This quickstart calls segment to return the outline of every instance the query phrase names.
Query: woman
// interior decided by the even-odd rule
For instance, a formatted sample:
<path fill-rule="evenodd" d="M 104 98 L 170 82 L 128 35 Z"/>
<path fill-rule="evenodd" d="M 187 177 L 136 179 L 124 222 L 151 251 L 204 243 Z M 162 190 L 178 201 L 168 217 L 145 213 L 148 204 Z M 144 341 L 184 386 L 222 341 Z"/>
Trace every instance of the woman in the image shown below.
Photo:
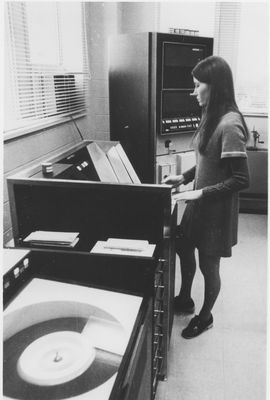
<path fill-rule="evenodd" d="M 204 302 L 199 314 L 192 318 L 189 324 L 182 332 L 183 338 L 194 338 L 213 325 L 213 317 L 211 312 L 220 291 L 221 286 L 219 270 L 221 257 L 231 257 L 231 249 L 237 242 L 238 210 L 238 191 L 247 188 L 249 184 L 249 176 L 247 163 L 246 144 L 248 137 L 248 130 L 243 117 L 236 104 L 231 69 L 225 60 L 219 57 L 212 56 L 203 60 L 196 65 L 192 72 L 195 88 L 194 93 L 202 109 L 202 117 L 199 127 L 194 136 L 193 140 L 196 156 L 196 165 L 181 175 L 172 175 L 166 178 L 163 182 L 176 186 L 194 181 L 194 190 L 180 193 L 174 196 L 176 200 L 187 200 L 187 205 L 178 230 L 176 250 L 180 258 L 182 281 L 179 295 L 175 299 L 175 307 L 179 312 L 193 314 L 195 309 L 191 295 L 191 290 L 196 268 L 194 252 L 197 247 L 199 258 L 199 266 L 204 278 Z"/>

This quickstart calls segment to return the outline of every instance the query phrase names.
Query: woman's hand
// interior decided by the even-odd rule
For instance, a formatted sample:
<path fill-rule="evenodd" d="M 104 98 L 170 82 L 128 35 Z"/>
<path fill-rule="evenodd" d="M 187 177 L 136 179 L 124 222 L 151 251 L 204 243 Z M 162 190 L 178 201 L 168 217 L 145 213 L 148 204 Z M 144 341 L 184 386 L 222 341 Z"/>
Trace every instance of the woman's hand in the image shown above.
<path fill-rule="evenodd" d="M 196 200 L 202 197 L 203 193 L 202 189 L 198 190 L 188 191 L 183 192 L 173 195 L 173 200 L 176 201 L 184 200 L 185 201 Z"/>
<path fill-rule="evenodd" d="M 185 180 L 183 175 L 170 175 L 163 179 L 161 183 L 164 184 L 171 184 L 175 187 L 180 185 L 184 183 L 184 179 Z"/>

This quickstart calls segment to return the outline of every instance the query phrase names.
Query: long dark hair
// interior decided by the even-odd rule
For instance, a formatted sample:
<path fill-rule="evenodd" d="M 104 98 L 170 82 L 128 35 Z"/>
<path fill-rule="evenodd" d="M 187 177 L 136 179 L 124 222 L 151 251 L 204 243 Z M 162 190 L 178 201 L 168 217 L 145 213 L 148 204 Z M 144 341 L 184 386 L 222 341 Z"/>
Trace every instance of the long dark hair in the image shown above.
<path fill-rule="evenodd" d="M 222 116 L 231 111 L 237 112 L 241 117 L 245 132 L 246 140 L 248 140 L 249 132 L 243 117 L 237 106 L 235 99 L 233 80 L 232 73 L 229 65 L 223 58 L 215 56 L 211 56 L 204 59 L 197 64 L 192 71 L 192 75 L 200 82 L 209 84 L 210 92 L 208 101 L 206 105 L 202 110 L 202 116 L 200 124 L 195 134 L 195 136 L 199 134 L 199 152 L 204 153 L 208 143 L 218 124 Z"/>

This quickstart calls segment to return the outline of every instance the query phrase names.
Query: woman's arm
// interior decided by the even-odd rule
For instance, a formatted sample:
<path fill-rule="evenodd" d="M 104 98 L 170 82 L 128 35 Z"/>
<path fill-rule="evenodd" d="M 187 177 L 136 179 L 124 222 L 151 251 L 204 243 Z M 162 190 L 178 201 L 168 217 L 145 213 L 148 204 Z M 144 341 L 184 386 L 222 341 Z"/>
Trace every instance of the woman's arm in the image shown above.
<path fill-rule="evenodd" d="M 196 171 L 196 165 L 194 166 L 190 169 L 183 173 L 184 181 L 184 182 L 182 183 L 187 184 L 194 180 Z"/>
<path fill-rule="evenodd" d="M 176 187 L 182 184 L 187 184 L 193 180 L 195 176 L 196 166 L 195 166 L 188 170 L 184 173 L 180 175 L 170 175 L 163 179 L 162 182 L 163 183 L 167 184 L 171 184 L 175 187 Z"/>
<path fill-rule="evenodd" d="M 230 158 L 224 159 L 224 163 L 225 162 L 229 163 L 229 167 L 231 171 L 231 176 L 222 182 L 214 185 L 209 186 L 202 188 L 202 197 L 207 198 L 205 197 L 218 198 L 222 197 L 227 194 L 228 194 L 245 189 L 249 187 L 249 173 L 248 169 L 247 158 L 237 157 Z"/>
<path fill-rule="evenodd" d="M 175 201 L 182 200 L 196 200 L 202 198 L 222 198 L 228 194 L 242 190 L 249 187 L 249 174 L 247 162 L 247 158 L 240 158 L 228 158 L 223 161 L 228 163 L 231 171 L 231 176 L 222 182 L 217 184 L 205 187 L 201 189 L 179 193 L 174 196 Z"/>

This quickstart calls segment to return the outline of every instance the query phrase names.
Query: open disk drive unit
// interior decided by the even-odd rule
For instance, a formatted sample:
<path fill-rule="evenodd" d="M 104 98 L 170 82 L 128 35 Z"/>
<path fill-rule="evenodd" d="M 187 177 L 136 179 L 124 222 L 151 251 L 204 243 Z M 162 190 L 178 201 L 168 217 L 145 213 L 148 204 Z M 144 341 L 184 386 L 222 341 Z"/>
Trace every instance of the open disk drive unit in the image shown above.
<path fill-rule="evenodd" d="M 91 161 L 87 147 L 90 142 L 83 142 L 49 160 L 54 172 L 45 171 L 41 165 L 28 169 L 8 178 L 8 186 L 13 225 L 14 249 L 7 249 L 8 254 L 27 248 L 27 254 L 5 271 L 3 281 L 4 289 L 4 332 L 3 395 L 5 399 L 20 400 L 56 400 L 65 399 L 88 400 L 154 400 L 159 379 L 166 379 L 168 354 L 173 318 L 174 278 L 175 271 L 174 232 L 176 212 L 171 205 L 171 186 L 101 181 L 93 177 L 94 172 L 101 173 Z M 98 242 L 106 243 L 109 238 L 146 241 L 155 249 L 151 254 L 106 254 L 90 252 Z M 73 247 L 49 245 L 42 246 L 35 242 L 26 242 L 26 238 L 37 232 L 76 232 L 77 238 Z M 110 149 L 113 145 L 106 143 L 98 143 L 101 149 Z"/>

